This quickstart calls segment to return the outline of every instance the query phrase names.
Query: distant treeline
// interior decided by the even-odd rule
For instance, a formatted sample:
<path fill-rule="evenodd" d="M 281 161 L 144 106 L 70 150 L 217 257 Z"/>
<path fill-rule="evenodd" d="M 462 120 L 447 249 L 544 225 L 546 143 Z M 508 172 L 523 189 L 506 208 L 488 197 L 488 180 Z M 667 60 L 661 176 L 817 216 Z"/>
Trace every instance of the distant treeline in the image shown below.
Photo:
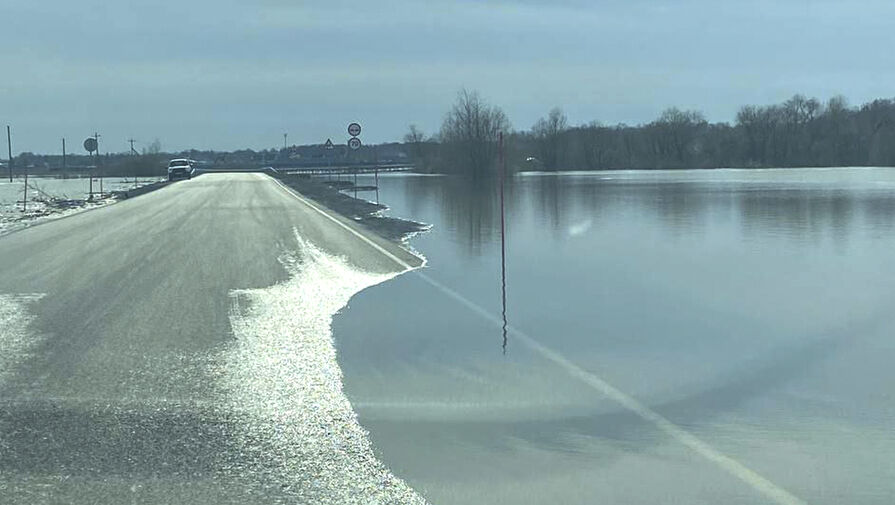
<path fill-rule="evenodd" d="M 511 170 L 574 170 L 756 167 L 895 166 L 895 100 L 880 99 L 853 108 L 844 97 L 836 96 L 823 103 L 817 99 L 796 95 L 781 104 L 762 106 L 746 105 L 739 110 L 734 124 L 707 122 L 700 111 L 667 109 L 653 122 L 635 126 L 622 124 L 607 126 L 597 122 L 570 127 L 561 109 L 555 108 L 528 130 L 506 133 L 508 164 Z M 510 130 L 509 122 L 501 109 L 485 102 L 477 93 L 463 90 L 446 116 L 440 132 L 428 138 L 413 125 L 403 140 L 423 171 L 467 174 L 474 176 L 492 173 L 496 165 L 498 132 Z"/>
<path fill-rule="evenodd" d="M 165 154 L 158 139 L 136 153 L 104 153 L 98 158 L 68 154 L 66 171 L 87 171 L 109 175 L 164 175 L 168 158 L 188 157 L 213 167 L 324 166 L 352 162 L 403 162 L 411 159 L 422 172 L 453 173 L 483 178 L 494 174 L 498 158 L 498 135 L 503 132 L 507 165 L 510 170 L 577 170 L 753 167 L 895 166 L 895 99 L 878 99 L 855 108 L 839 95 L 824 102 L 798 94 L 780 104 L 763 106 L 743 105 L 733 123 L 708 123 L 700 111 L 667 109 L 650 123 L 633 126 L 622 124 L 610 126 L 596 122 L 571 127 L 563 111 L 556 107 L 527 130 L 512 131 L 508 118 L 500 107 L 487 103 L 477 92 L 462 90 L 445 118 L 439 131 L 429 136 L 412 124 L 402 143 L 368 144 L 353 152 L 342 144 L 329 151 L 321 144 L 259 150 L 243 149 L 230 152 L 189 150 Z M 63 171 L 62 155 L 22 153 L 13 159 L 16 173 L 55 173 Z"/>

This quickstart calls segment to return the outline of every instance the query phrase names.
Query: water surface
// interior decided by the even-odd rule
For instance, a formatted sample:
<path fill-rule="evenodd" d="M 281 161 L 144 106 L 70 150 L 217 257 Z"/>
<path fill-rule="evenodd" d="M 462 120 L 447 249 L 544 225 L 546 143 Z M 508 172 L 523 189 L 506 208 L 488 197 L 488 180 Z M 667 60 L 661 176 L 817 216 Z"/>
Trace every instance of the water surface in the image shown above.
<path fill-rule="evenodd" d="M 895 248 L 895 169 L 848 168 L 789 170 L 642 171 L 516 175 L 507 188 L 507 322 L 591 375 L 599 377 L 775 486 L 808 503 L 889 504 L 895 499 L 895 358 L 892 253 Z M 505 344 L 499 321 L 502 312 L 499 211 L 496 187 L 448 177 L 380 176 L 380 200 L 391 207 L 389 214 L 434 224 L 430 232 L 414 238 L 410 244 L 428 258 L 428 267 L 362 292 L 333 323 L 347 394 L 381 457 L 396 474 L 435 503 L 773 503 L 759 488 L 690 449 L 510 334 Z M 446 294 L 425 277 L 459 294 L 466 303 Z M 488 312 L 490 319 L 470 309 L 470 302 Z"/>

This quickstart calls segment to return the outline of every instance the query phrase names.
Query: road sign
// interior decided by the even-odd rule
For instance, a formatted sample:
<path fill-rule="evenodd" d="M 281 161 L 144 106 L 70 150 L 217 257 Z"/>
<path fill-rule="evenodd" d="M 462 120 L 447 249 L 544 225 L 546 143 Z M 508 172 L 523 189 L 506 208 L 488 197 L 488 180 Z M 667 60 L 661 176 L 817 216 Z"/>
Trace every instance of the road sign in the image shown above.
<path fill-rule="evenodd" d="M 84 148 L 90 153 L 96 151 L 98 146 L 97 141 L 94 137 L 88 137 L 83 144 Z"/>
<path fill-rule="evenodd" d="M 325 149 L 330 150 L 334 149 L 334 146 L 331 140 L 332 139 L 327 139 L 326 143 L 324 145 Z"/>
<path fill-rule="evenodd" d="M 358 123 L 354 122 L 348 125 L 348 132 L 352 137 L 356 137 L 360 134 L 361 130 L 361 126 Z"/>
<path fill-rule="evenodd" d="M 353 137 L 348 140 L 348 147 L 353 150 L 358 150 L 361 146 L 361 141 L 357 137 Z"/>

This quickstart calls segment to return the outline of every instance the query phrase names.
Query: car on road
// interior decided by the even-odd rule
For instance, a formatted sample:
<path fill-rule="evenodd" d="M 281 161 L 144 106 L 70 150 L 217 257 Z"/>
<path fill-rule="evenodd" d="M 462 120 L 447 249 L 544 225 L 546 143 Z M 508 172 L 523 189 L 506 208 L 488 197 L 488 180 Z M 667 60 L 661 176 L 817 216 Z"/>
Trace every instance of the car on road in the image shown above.
<path fill-rule="evenodd" d="M 173 159 L 169 161 L 167 170 L 168 172 L 168 180 L 172 181 L 185 178 L 190 180 L 194 170 L 192 160 L 186 159 Z"/>

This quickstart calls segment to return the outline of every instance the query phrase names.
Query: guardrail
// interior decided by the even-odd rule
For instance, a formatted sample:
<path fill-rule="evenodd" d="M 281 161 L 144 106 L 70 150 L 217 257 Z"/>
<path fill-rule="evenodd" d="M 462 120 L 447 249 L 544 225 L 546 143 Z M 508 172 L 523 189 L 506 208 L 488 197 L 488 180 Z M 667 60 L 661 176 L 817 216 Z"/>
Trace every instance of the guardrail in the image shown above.
<path fill-rule="evenodd" d="M 385 165 L 353 165 L 319 166 L 281 167 L 274 167 L 270 166 L 262 167 L 235 167 L 231 168 L 211 167 L 196 167 L 195 173 L 240 172 L 270 172 L 282 174 L 299 175 L 353 174 L 368 174 L 390 172 L 406 172 L 415 169 L 414 165 L 404 164 L 389 164 Z"/>
<path fill-rule="evenodd" d="M 309 167 L 279 167 L 273 170 L 279 173 L 295 175 L 316 175 L 339 174 L 369 174 L 391 172 L 405 172 L 413 170 L 414 167 L 410 165 L 394 165 L 350 166 L 331 166 Z"/>

